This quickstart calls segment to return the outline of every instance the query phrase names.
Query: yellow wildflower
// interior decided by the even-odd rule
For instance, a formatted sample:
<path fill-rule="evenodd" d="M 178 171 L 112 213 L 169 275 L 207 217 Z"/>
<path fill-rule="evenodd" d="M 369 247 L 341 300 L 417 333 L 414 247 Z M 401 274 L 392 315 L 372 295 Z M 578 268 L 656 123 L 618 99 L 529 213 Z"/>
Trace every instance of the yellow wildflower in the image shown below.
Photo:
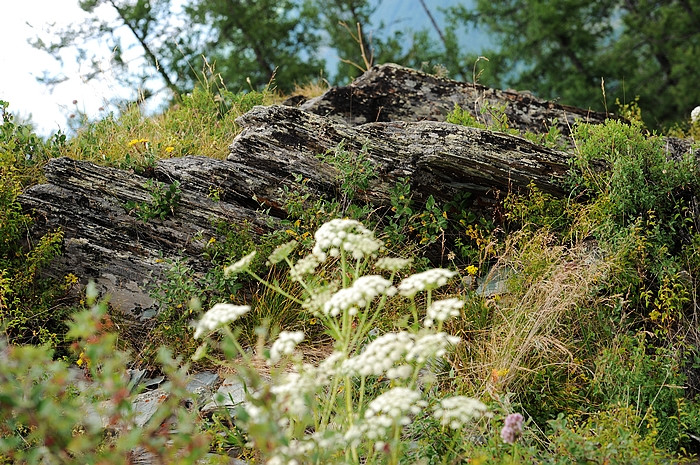
<path fill-rule="evenodd" d="M 143 139 L 133 139 L 128 143 L 129 147 L 132 147 L 138 144 L 143 143 L 147 143 L 150 141 L 147 139 L 141 138 Z"/>
<path fill-rule="evenodd" d="M 77 283 L 78 281 L 78 277 L 72 273 L 70 273 L 65 276 L 65 278 L 66 286 L 70 286 Z"/>
<path fill-rule="evenodd" d="M 164 149 L 165 151 L 165 152 L 169 154 L 170 153 L 174 151 L 176 149 L 172 146 L 168 146 Z"/>
<path fill-rule="evenodd" d="M 467 274 L 471 275 L 469 276 L 474 276 L 477 274 L 478 270 L 478 268 L 477 267 L 473 265 L 469 265 L 466 269 Z"/>

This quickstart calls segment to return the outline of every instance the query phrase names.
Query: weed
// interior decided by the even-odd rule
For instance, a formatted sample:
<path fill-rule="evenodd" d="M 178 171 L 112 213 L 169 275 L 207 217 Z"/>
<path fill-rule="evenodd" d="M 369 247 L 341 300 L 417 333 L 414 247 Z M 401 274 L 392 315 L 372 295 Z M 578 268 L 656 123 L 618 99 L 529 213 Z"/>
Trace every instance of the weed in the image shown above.
<path fill-rule="evenodd" d="M 283 245 L 268 258 L 270 263 L 286 262 L 290 269 L 291 280 L 298 283 L 302 295 L 292 293 L 261 277 L 250 268 L 256 253 L 247 255 L 225 269 L 230 274 L 246 273 L 319 319 L 334 342 L 334 352 L 317 365 L 305 364 L 295 354 L 295 345 L 305 337 L 303 333 L 282 332 L 271 348 L 260 347 L 255 355 L 239 346 L 237 334 L 227 325 L 251 310 L 249 306 L 221 305 L 212 307 L 198 322 L 196 336 L 220 329 L 225 337 L 219 342 L 208 338 L 196 354 L 203 356 L 207 346 L 218 347 L 231 362 L 240 360 L 236 367 L 251 394 L 236 415 L 245 426 L 248 441 L 268 460 L 310 460 L 315 463 L 374 463 L 381 460 L 396 465 L 407 447 L 401 433 L 414 417 L 434 416 L 455 438 L 465 428 L 473 428 L 488 410 L 479 400 L 462 397 L 438 397 L 429 405 L 417 385 L 430 385 L 432 361 L 441 358 L 459 339 L 439 330 L 452 313 L 439 311 L 448 301 L 431 301 L 432 291 L 444 285 L 454 273 L 444 269 L 435 269 L 407 277 L 394 288 L 393 281 L 398 271 L 409 263 L 405 260 L 387 258 L 376 261 L 376 266 L 390 276 L 365 275 L 383 244 L 356 220 L 333 220 L 319 227 L 312 253 L 294 263 L 289 259 L 294 243 Z M 410 300 L 410 325 L 398 331 L 379 335 L 370 335 L 387 302 L 397 293 Z M 271 367 L 272 383 L 262 378 L 256 367 L 256 357 Z M 426 310 L 418 315 L 415 296 L 422 291 L 426 293 Z M 331 267 L 323 280 L 316 279 L 316 269 L 328 261 Z M 429 320 L 438 320 L 437 328 L 433 330 Z M 454 298 L 455 309 L 462 307 L 462 302 Z M 387 382 L 375 384 L 376 378 L 386 378 Z M 284 369 L 291 364 L 291 373 Z"/>
<path fill-rule="evenodd" d="M 143 426 L 138 425 L 129 394 L 128 378 L 123 376 L 129 355 L 117 349 L 113 325 L 106 313 L 106 303 L 96 303 L 96 289 L 88 285 L 87 300 L 90 310 L 74 314 L 68 337 L 75 340 L 72 347 L 83 366 L 83 371 L 70 369 L 66 360 L 53 360 L 53 352 L 45 346 L 3 346 L 0 361 L 0 456 L 5 463 L 107 463 L 130 460 L 133 449 L 144 448 L 162 463 L 176 463 L 194 464 L 208 452 L 208 439 L 198 429 L 198 423 L 194 415 L 178 405 L 187 398 L 185 371 L 178 369 L 174 360 L 165 352 L 161 353 L 162 368 L 171 381 L 154 416 Z M 89 378 L 98 389 L 78 389 L 81 375 Z M 169 432 L 161 426 L 172 419 L 177 422 L 177 431 Z"/>
<path fill-rule="evenodd" d="M 167 186 L 165 183 L 148 179 L 144 187 L 148 190 L 151 197 L 150 202 L 140 202 L 130 201 L 126 203 L 124 207 L 129 214 L 135 216 L 145 223 L 153 219 L 158 219 L 163 220 L 168 216 L 174 214 L 175 209 L 180 199 L 181 193 L 178 180 Z"/>
<path fill-rule="evenodd" d="M 374 166 L 368 155 L 369 148 L 365 144 L 357 154 L 345 148 L 345 142 L 341 142 L 332 150 L 324 154 L 318 155 L 318 158 L 336 168 L 339 172 L 337 179 L 340 183 L 340 189 L 341 197 L 340 201 L 341 215 L 345 215 L 356 195 L 364 192 L 368 189 L 370 181 L 377 176 Z"/>

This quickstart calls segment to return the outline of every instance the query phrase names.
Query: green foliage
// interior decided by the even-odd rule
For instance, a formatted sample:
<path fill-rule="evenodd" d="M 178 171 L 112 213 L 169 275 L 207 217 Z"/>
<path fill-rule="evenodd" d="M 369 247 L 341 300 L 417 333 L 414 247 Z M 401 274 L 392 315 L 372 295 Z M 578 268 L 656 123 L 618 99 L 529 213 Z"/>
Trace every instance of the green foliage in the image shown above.
<path fill-rule="evenodd" d="M 632 304 L 655 320 L 679 323 L 685 307 L 689 304 L 686 286 L 677 276 L 684 267 L 675 257 L 690 241 L 695 227 L 690 205 L 691 200 L 700 190 L 697 165 L 693 154 L 688 154 L 677 160 L 669 158 L 659 137 L 645 134 L 638 123 L 627 124 L 610 120 L 601 126 L 579 125 L 575 130 L 577 145 L 572 173 L 572 183 L 576 192 L 592 197 L 593 201 L 589 216 L 596 226 L 596 236 L 606 250 L 617 257 L 616 284 L 610 288 L 614 292 L 629 292 Z"/>
<path fill-rule="evenodd" d="M 482 79 L 489 85 L 501 88 L 510 87 L 529 90 L 541 97 L 554 100 L 560 99 L 563 103 L 607 112 L 605 99 L 628 103 L 628 97 L 638 95 L 640 106 L 645 109 L 646 123 L 651 127 L 666 126 L 685 119 L 689 110 L 700 102 L 700 91 L 693 81 L 693 52 L 700 42 L 700 33 L 695 25 L 699 20 L 697 4 L 684 2 L 659 3 L 647 1 L 629 3 L 618 0 L 591 2 L 569 0 L 526 2 L 515 0 L 478 0 L 473 11 L 458 7 L 450 9 L 449 14 L 457 22 L 471 23 L 488 33 L 495 43 L 492 51 L 482 51 L 490 60 Z M 606 87 L 601 93 L 601 84 Z"/>
<path fill-rule="evenodd" d="M 570 226 L 572 221 L 568 200 L 557 198 L 550 194 L 541 191 L 532 181 L 527 188 L 527 192 L 523 194 L 509 193 L 503 202 L 507 218 L 512 224 L 522 228 L 544 228 L 563 231 L 566 226 Z"/>
<path fill-rule="evenodd" d="M 33 221 L 29 214 L 24 213 L 18 199 L 23 187 L 34 182 L 39 162 L 57 154 L 62 150 L 64 139 L 60 134 L 46 144 L 28 126 L 15 124 L 11 115 L 6 112 L 7 102 L 0 101 L 3 122 L 0 126 L 0 328 L 11 342 L 57 345 L 66 329 L 62 321 L 67 310 L 55 305 L 55 301 L 75 284 L 72 277 L 66 277 L 66 283 L 56 282 L 41 276 L 42 270 L 56 257 L 60 254 L 63 235 L 60 230 L 50 231 L 33 243 L 29 233 Z"/>
<path fill-rule="evenodd" d="M 179 103 L 165 110 L 162 114 L 151 117 L 145 116 L 139 105 L 131 104 L 122 107 L 119 115 L 110 114 L 96 122 L 92 122 L 76 129 L 76 135 L 67 143 L 66 152 L 73 158 L 91 161 L 103 165 L 132 169 L 140 173 L 151 169 L 157 159 L 194 154 L 222 159 L 227 155 L 227 146 L 240 130 L 234 120 L 257 104 L 270 103 L 272 95 L 269 91 L 232 93 L 219 81 L 220 77 L 211 68 L 202 72 L 200 83 L 189 93 L 181 95 Z"/>
<path fill-rule="evenodd" d="M 88 310 L 75 315 L 70 325 L 69 337 L 74 339 L 73 348 L 83 369 L 71 368 L 65 360 L 54 360 L 52 351 L 45 346 L 2 346 L 3 355 L 0 360 L 0 460 L 4 463 L 28 464 L 117 463 L 123 463 L 135 448 L 143 447 L 164 463 L 180 463 L 193 464 L 208 451 L 208 439 L 199 431 L 196 416 L 178 405 L 187 397 L 185 371 L 179 369 L 166 352 L 161 353 L 162 368 L 169 378 L 167 394 L 150 421 L 140 428 L 135 422 L 137 414 L 131 402 L 128 378 L 123 376 L 129 355 L 117 349 L 113 325 L 106 313 L 106 304 L 100 303 Z M 171 433 L 161 425 L 170 419 L 177 423 L 177 430 Z M 94 304 L 95 293 L 88 290 L 88 305 Z M 93 383 L 90 387 L 81 387 L 83 376 Z"/>
<path fill-rule="evenodd" d="M 369 149 L 366 145 L 357 153 L 347 150 L 344 141 L 336 146 L 333 150 L 317 156 L 323 161 L 331 165 L 339 171 L 337 179 L 340 183 L 340 189 L 341 197 L 340 201 L 341 207 L 341 215 L 345 215 L 353 200 L 358 193 L 363 193 L 369 188 L 369 184 L 372 179 L 377 177 L 376 171 L 372 162 L 369 157 L 368 153 Z"/>
<path fill-rule="evenodd" d="M 174 213 L 181 196 L 181 191 L 179 187 L 179 182 L 175 181 L 166 187 L 166 184 L 149 178 L 144 186 L 148 190 L 151 197 L 150 202 L 140 202 L 130 201 L 126 203 L 124 207 L 129 214 L 137 217 L 145 223 L 152 219 L 158 219 L 163 220 L 168 216 Z"/>
<path fill-rule="evenodd" d="M 656 419 L 652 416 L 641 417 L 630 407 L 616 407 L 593 415 L 588 420 L 570 425 L 562 415 L 549 423 L 553 430 L 552 438 L 552 455 L 544 463 L 559 464 L 578 464 L 601 463 L 615 465 L 642 464 L 665 464 L 672 463 L 672 457 L 656 444 Z"/>
<path fill-rule="evenodd" d="M 595 362 L 595 373 L 590 385 L 592 396 L 604 410 L 605 406 L 619 405 L 628 406 L 642 416 L 642 420 L 653 422 L 655 428 L 654 443 L 663 449 L 678 450 L 689 445 L 690 439 L 687 434 L 694 431 L 687 428 L 692 425 L 686 421 L 689 407 L 684 400 L 686 381 L 681 361 L 676 350 L 653 346 L 643 332 L 632 336 L 621 335 L 609 349 L 604 349 Z"/>
<path fill-rule="evenodd" d="M 464 109 L 456 103 L 454 108 L 446 117 L 446 122 L 450 123 L 469 127 L 473 127 L 482 129 L 486 129 L 487 127 L 484 123 L 480 122 L 477 117 L 473 116 L 469 110 Z"/>
<path fill-rule="evenodd" d="M 695 159 L 690 153 L 680 160 L 670 160 L 664 150 L 663 141 L 660 137 L 645 135 L 639 123 L 628 124 L 608 119 L 604 125 L 581 124 L 576 127 L 574 137 L 578 140 L 574 168 L 579 175 L 577 188 L 586 190 L 587 194 L 605 198 L 605 210 L 618 225 L 625 226 L 649 212 L 655 212 L 663 222 L 669 222 L 669 228 L 679 227 L 684 218 L 673 218 L 672 212 L 677 211 L 685 193 L 691 192 L 697 183 L 698 175 Z"/>

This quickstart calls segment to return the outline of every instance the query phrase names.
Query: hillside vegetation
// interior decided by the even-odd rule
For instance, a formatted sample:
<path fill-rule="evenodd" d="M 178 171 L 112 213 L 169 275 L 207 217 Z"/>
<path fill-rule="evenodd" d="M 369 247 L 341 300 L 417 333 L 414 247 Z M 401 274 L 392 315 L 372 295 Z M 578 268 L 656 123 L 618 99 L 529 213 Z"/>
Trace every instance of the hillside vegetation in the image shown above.
<path fill-rule="evenodd" d="M 227 453 L 254 463 L 590 464 L 678 463 L 700 450 L 700 337 L 698 293 L 700 270 L 700 181 L 696 151 L 676 160 L 666 157 L 664 138 L 645 129 L 637 106 L 620 108 L 627 121 L 609 120 L 603 125 L 578 124 L 568 141 L 554 133 L 535 141 L 564 148 L 572 154 L 566 197 L 556 199 L 533 186 L 523 194 L 508 193 L 491 216 L 463 209 L 458 199 L 448 205 L 412 200 L 409 178 L 394 186 L 391 212 L 379 212 L 353 200 L 374 174 L 361 153 L 320 154 L 344 175 L 338 198 L 313 198 L 305 191 L 303 179 L 285 207 L 288 215 L 281 228 L 255 243 L 245 225 L 221 225 L 224 240 L 208 244 L 211 272 L 202 283 L 184 263 L 173 263 L 167 281 L 152 283 L 161 311 L 137 333 L 83 278 L 70 274 L 56 281 L 41 274 L 61 252 L 62 231 L 51 231 L 36 241 L 30 233 L 34 219 L 21 209 L 18 198 L 24 188 L 42 182 L 42 166 L 53 157 L 65 156 L 143 173 L 159 159 L 194 154 L 222 159 L 237 130 L 235 119 L 256 105 L 277 102 L 284 98 L 270 91 L 234 94 L 208 81 L 160 115 L 145 118 L 135 104 L 117 115 L 84 124 L 71 138 L 61 133 L 43 141 L 28 127 L 14 122 L 5 102 L 0 102 L 0 309 L 3 337 L 0 341 L 0 457 L 2 463 L 124 463 L 131 450 L 142 446 L 167 463 L 214 462 Z M 223 413 L 204 418 L 182 408 L 186 373 L 206 368 L 238 373 L 248 386 L 248 401 L 231 417 Z M 160 409 L 158 420 L 138 429 L 118 429 L 134 417 L 125 369 L 136 365 L 160 370 L 168 377 L 170 396 Z M 86 404 L 105 413 L 117 434 L 86 418 Z M 483 126 L 485 122 L 456 108 L 448 122 Z M 674 136 L 700 138 L 700 121 L 675 128 Z M 76 367 L 102 388 L 84 392 L 71 367 Z M 448 243 L 439 268 L 426 257 L 426 251 Z M 499 293 L 480 292 L 476 285 L 498 281 Z M 177 412 L 177 429 L 168 429 L 170 413 Z M 507 120 L 492 118 L 502 131 L 509 131 Z M 160 211 L 147 210 L 143 221 L 155 220 Z M 164 192 L 165 207 L 176 198 Z M 309 86 L 298 92 L 321 92 Z"/>

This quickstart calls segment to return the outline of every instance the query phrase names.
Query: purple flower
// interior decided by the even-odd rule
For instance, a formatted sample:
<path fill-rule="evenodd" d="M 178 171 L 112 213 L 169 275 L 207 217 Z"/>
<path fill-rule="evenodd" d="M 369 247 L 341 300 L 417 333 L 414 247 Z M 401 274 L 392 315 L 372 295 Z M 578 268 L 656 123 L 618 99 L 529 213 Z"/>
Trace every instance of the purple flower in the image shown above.
<path fill-rule="evenodd" d="M 521 414 L 517 413 L 512 413 L 507 416 L 505 420 L 505 424 L 501 431 L 501 437 L 504 442 L 509 444 L 513 444 L 521 437 L 522 433 L 522 429 L 524 418 Z"/>

